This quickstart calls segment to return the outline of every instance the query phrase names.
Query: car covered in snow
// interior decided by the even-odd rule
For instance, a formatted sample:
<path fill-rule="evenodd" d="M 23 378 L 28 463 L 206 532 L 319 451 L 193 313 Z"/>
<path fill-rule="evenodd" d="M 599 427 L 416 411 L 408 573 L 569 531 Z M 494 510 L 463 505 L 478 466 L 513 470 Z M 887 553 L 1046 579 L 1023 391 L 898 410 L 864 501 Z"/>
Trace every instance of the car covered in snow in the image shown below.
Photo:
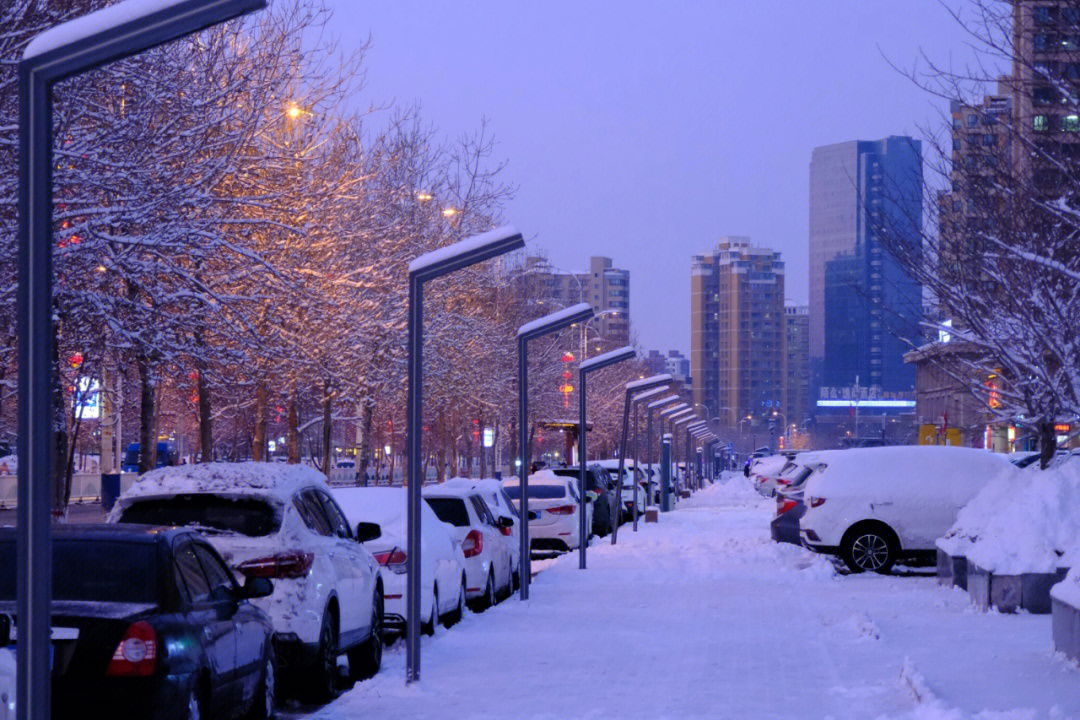
<path fill-rule="evenodd" d="M 801 545 L 800 520 L 805 513 L 804 494 L 804 486 L 813 473 L 825 470 L 830 456 L 841 451 L 836 450 L 799 453 L 792 460 L 776 478 L 776 513 L 770 524 L 770 533 L 774 541 Z"/>
<path fill-rule="evenodd" d="M 992 480 L 1018 471 L 1006 456 L 985 450 L 946 446 L 905 446 L 849 449 L 830 455 L 824 468 L 811 474 L 804 487 L 805 513 L 800 521 L 800 534 L 804 545 L 815 551 L 839 555 L 853 572 L 871 571 L 886 572 L 900 559 L 927 560 L 933 556 L 936 539 L 944 535 L 954 523 L 961 508 Z"/>
<path fill-rule="evenodd" d="M 542 470 L 530 475 L 528 484 L 529 512 L 529 537 L 531 550 L 565 552 L 579 547 L 581 542 L 579 497 L 576 480 L 556 475 L 552 470 Z M 515 478 L 503 482 L 507 493 L 515 502 L 520 503 L 522 489 L 520 484 Z M 591 527 L 591 503 L 585 503 L 586 516 L 585 520 L 586 534 Z"/>
<path fill-rule="evenodd" d="M 620 489 L 619 502 L 620 510 L 619 519 L 620 523 L 628 520 L 633 517 L 634 501 L 634 483 L 638 482 L 637 499 L 637 507 L 639 517 L 644 515 L 645 508 L 649 503 L 649 485 L 645 480 L 642 471 L 636 468 L 633 460 L 627 459 L 624 464 L 622 477 L 617 481 Z M 619 459 L 606 459 L 595 462 L 607 470 L 614 479 L 618 477 Z"/>
<path fill-rule="evenodd" d="M 468 488 L 474 489 L 479 491 L 489 509 L 497 520 L 508 518 L 513 522 L 510 526 L 501 528 L 502 534 L 512 539 L 511 548 L 513 563 L 513 573 L 518 577 L 520 565 L 520 540 L 521 524 L 518 510 L 504 490 L 502 482 L 493 478 L 480 479 L 464 478 L 458 478 L 448 479 L 444 484 L 449 487 L 456 484 Z"/>
<path fill-rule="evenodd" d="M 503 532 L 515 522 L 510 518 L 495 518 L 479 489 L 443 484 L 424 486 L 422 493 L 424 499 L 441 522 L 445 524 L 451 536 L 461 549 L 465 560 L 466 587 L 467 595 L 474 609 L 481 611 L 495 604 L 500 596 L 508 596 L 516 586 L 513 567 L 512 538 Z"/>
<path fill-rule="evenodd" d="M 53 597 L 51 613 L 52 718 L 130 718 L 134 720 L 189 720 L 241 716 L 263 720 L 274 715 L 276 670 L 271 619 L 254 604 L 273 590 L 269 579 L 253 578 L 241 586 L 220 557 L 201 534 L 190 530 L 134 525 L 64 524 L 53 529 Z M 13 527 L 0 529 L 0 613 L 15 619 L 15 587 L 16 539 Z M 9 659 L 0 659 L 0 677 L 10 672 Z M 0 680 L 0 694 L 14 699 Z"/>
<path fill-rule="evenodd" d="M 756 490 L 765 497 L 771 497 L 775 493 L 778 479 L 782 473 L 793 468 L 794 464 L 786 455 L 769 455 L 751 461 L 749 476 Z"/>
<path fill-rule="evenodd" d="M 407 489 L 387 487 L 334 488 L 333 494 L 351 524 L 372 523 L 379 527 L 379 538 L 364 543 L 379 564 L 383 583 L 386 624 L 395 630 L 404 630 L 406 614 L 407 512 Z M 465 560 L 461 549 L 448 530 L 426 503 L 421 503 L 421 628 L 430 635 L 440 619 L 447 628 L 461 619 L 466 604 Z"/>
<path fill-rule="evenodd" d="M 369 528 L 359 527 L 357 536 L 333 497 L 324 475 L 308 466 L 252 462 L 235 464 L 214 463 L 162 468 L 146 474 L 121 495 L 108 521 L 198 528 L 237 574 L 251 578 L 267 578 L 273 581 L 273 595 L 254 602 L 272 617 L 278 661 L 287 670 L 301 674 L 307 694 L 318 701 L 335 697 L 339 690 L 338 655 L 347 654 L 352 677 L 369 677 L 380 668 L 382 651 L 383 590 L 378 563 L 362 543 L 374 539 Z"/>

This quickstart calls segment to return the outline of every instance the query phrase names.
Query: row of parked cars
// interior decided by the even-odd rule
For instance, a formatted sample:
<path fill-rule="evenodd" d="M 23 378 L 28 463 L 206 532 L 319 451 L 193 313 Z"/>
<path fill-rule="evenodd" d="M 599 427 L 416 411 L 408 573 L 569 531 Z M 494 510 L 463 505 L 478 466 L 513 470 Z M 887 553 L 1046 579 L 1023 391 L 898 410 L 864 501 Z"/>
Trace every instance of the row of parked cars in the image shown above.
<path fill-rule="evenodd" d="M 382 487 L 331 487 L 314 468 L 268 463 L 210 464 L 161 468 L 142 477 L 121 496 L 103 525 L 57 525 L 54 539 L 53 676 L 55 717 L 82 717 L 89 706 L 119 717 L 194 718 L 242 716 L 259 720 L 272 717 L 282 687 L 318 703 L 334 698 L 347 684 L 372 676 L 381 666 L 384 643 L 405 629 L 406 489 Z M 421 630 L 432 634 L 437 623 L 449 627 L 461 620 L 467 606 L 479 612 L 511 594 L 521 580 L 519 481 L 455 479 L 422 489 Z M 633 482 L 638 482 L 641 503 L 652 487 L 642 471 L 627 468 L 620 483 L 604 463 L 589 466 L 583 491 L 575 468 L 544 469 L 529 476 L 529 525 L 533 551 L 569 551 L 596 534 L 605 535 L 632 514 Z M 13 657 L 10 647 L 17 639 L 14 605 L 16 556 L 14 528 L 0 528 L 0 649 L 0 672 Z M 14 711 L 14 692 L 0 684 L 0 715 Z M 586 493 L 586 539 L 579 532 L 580 492 Z"/>
<path fill-rule="evenodd" d="M 752 463 L 749 474 L 759 494 L 776 498 L 776 512 L 770 526 L 773 540 L 801 544 L 814 551 L 838 556 L 852 572 L 888 572 L 896 563 L 925 564 L 934 562 L 935 542 L 955 523 L 958 513 L 988 482 L 1013 465 L 1033 467 L 1030 456 L 1013 457 L 971 448 L 928 446 L 903 446 L 804 452 L 763 457 Z"/>

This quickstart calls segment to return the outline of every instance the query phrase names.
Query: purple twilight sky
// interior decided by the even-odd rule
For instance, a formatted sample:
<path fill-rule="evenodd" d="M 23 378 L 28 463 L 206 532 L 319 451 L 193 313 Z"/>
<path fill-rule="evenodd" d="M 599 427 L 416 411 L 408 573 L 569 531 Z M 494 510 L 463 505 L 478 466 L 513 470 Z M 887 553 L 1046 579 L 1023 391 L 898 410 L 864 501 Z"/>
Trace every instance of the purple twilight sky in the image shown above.
<path fill-rule="evenodd" d="M 744 235 L 784 253 L 788 299 L 807 302 L 808 166 L 813 146 L 911 132 L 938 118 L 943 106 L 888 65 L 912 66 L 920 49 L 939 62 L 960 64 L 970 55 L 961 32 L 937 0 L 547 0 L 540 2 L 493 0 L 330 0 L 335 10 L 333 26 L 345 48 L 371 36 L 367 83 L 356 105 L 421 102 L 426 118 L 451 138 L 472 130 L 486 116 L 518 193 L 505 215 L 561 269 L 583 270 L 589 255 L 606 255 L 631 272 L 631 321 L 644 348 L 689 350 L 689 257 L 710 248 L 722 235 Z"/>

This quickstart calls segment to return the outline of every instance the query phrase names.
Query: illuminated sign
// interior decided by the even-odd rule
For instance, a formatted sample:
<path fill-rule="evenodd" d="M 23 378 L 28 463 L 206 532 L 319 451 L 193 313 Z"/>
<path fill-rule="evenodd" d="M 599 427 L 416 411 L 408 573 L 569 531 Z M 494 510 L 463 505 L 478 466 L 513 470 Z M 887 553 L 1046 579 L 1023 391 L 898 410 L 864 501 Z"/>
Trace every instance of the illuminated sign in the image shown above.
<path fill-rule="evenodd" d="M 845 407 L 868 408 L 915 408 L 916 402 L 912 400 L 817 400 L 817 407 Z"/>
<path fill-rule="evenodd" d="M 490 427 L 485 427 L 483 430 L 483 447 L 488 448 L 492 447 L 494 444 L 494 429 Z"/>
<path fill-rule="evenodd" d="M 101 395 L 99 382 L 90 378 L 82 377 L 77 382 L 73 402 L 76 416 L 84 420 L 95 420 L 100 419 L 101 409 Z"/>

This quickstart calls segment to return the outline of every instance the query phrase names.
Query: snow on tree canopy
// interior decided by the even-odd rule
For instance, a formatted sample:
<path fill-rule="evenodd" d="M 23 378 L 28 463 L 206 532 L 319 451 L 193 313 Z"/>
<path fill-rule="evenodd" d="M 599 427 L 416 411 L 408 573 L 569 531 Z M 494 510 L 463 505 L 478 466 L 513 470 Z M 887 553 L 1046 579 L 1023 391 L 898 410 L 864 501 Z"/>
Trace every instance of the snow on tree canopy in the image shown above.
<path fill-rule="evenodd" d="M 521 326 L 518 331 L 518 336 L 526 335 L 538 329 L 551 324 L 555 324 L 568 318 L 591 309 L 590 303 L 580 303 L 537 319 Z"/>
<path fill-rule="evenodd" d="M 673 379 L 670 374 L 659 374 L 650 377 L 635 381 L 626 384 L 626 388 L 629 392 L 639 388 L 651 385 L 658 382 L 667 382 Z"/>
<path fill-rule="evenodd" d="M 636 352 L 632 346 L 627 346 L 622 348 L 616 349 L 583 361 L 580 366 L 581 370 L 586 371 L 592 368 L 606 363 L 628 354 L 627 360 L 630 357 L 636 357 Z"/>
<path fill-rule="evenodd" d="M 123 1 L 63 23 L 38 34 L 27 46 L 23 55 L 23 59 L 30 59 L 67 45 L 80 41 L 100 33 L 115 29 L 125 24 L 178 4 L 187 0 L 123 0 Z"/>
<path fill-rule="evenodd" d="M 477 235 L 430 252 L 420 256 L 411 262 L 408 269 L 410 274 L 448 261 L 504 240 L 519 234 L 514 227 L 508 225 Z"/>
<path fill-rule="evenodd" d="M 214 463 L 186 465 L 160 468 L 147 473 L 137 480 L 120 498 L 121 503 L 129 498 L 194 493 L 241 493 L 255 491 L 263 495 L 271 495 L 288 502 L 298 490 L 313 485 L 329 493 L 325 475 L 309 466 L 271 463 L 245 462 L 241 463 Z"/>

